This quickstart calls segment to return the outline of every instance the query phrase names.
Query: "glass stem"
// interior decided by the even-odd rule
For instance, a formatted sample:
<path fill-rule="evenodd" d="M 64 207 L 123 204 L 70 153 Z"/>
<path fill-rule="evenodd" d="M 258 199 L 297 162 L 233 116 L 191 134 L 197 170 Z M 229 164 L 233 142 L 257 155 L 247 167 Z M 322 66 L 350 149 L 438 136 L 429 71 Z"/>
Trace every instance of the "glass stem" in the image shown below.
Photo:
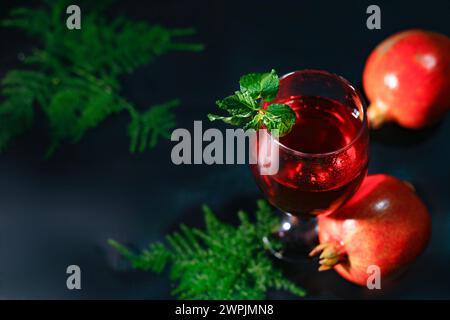
<path fill-rule="evenodd" d="M 282 245 L 281 250 L 275 250 L 270 239 L 267 237 L 263 239 L 266 246 L 276 258 L 286 261 L 293 262 L 302 262 L 308 260 L 308 253 L 317 246 L 318 242 L 317 233 L 317 221 L 315 217 L 305 218 L 300 218 L 281 211 L 282 215 L 281 222 L 273 236 L 277 241 L 281 241 Z"/>
<path fill-rule="evenodd" d="M 312 246 L 316 243 L 317 239 L 317 219 L 314 217 L 301 217 L 294 216 L 288 213 L 282 212 L 282 216 L 279 230 L 278 231 L 278 238 L 285 238 L 289 241 L 297 241 L 303 246 Z"/>

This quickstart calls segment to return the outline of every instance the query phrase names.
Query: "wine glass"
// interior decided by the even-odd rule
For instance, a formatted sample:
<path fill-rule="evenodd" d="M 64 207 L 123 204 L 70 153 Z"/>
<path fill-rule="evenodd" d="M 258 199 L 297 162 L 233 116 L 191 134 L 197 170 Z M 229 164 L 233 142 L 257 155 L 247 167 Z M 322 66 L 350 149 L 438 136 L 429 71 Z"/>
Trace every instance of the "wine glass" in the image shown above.
<path fill-rule="evenodd" d="M 289 260 L 303 259 L 307 252 L 317 243 L 316 216 L 329 214 L 340 207 L 355 193 L 367 173 L 369 136 L 366 115 L 366 106 L 360 94 L 348 81 L 337 75 L 322 70 L 303 70 L 290 73 L 280 78 L 278 97 L 263 107 L 276 103 L 288 104 L 296 113 L 296 123 L 289 133 L 279 138 L 273 136 L 267 131 L 258 134 L 251 147 L 252 152 L 256 152 L 258 162 L 250 166 L 257 184 L 269 202 L 281 211 L 283 217 L 280 225 L 274 235 L 283 241 L 282 249 L 276 250 L 269 238 L 263 239 L 278 258 Z M 266 174 L 262 173 L 270 162 L 276 163 L 277 171 Z M 273 152 L 268 156 L 262 154 L 268 141 L 277 152 Z"/>

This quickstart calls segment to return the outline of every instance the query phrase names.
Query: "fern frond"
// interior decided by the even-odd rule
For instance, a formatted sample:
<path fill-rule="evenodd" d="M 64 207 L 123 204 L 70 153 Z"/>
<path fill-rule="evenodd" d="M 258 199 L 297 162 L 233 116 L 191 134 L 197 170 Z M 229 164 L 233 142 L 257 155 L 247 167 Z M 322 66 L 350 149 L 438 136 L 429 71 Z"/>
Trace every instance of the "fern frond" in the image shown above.
<path fill-rule="evenodd" d="M 46 84 L 48 81 L 44 74 L 34 71 L 9 71 L 1 81 L 1 93 L 4 99 L 0 104 L 0 152 L 7 148 L 12 140 L 26 132 L 32 125 L 34 112 L 33 107 L 35 101 L 43 102 L 47 101 L 49 95 Z"/>
<path fill-rule="evenodd" d="M 17 8 L 11 11 L 8 19 L 1 22 L 2 26 L 19 28 L 41 40 L 42 47 L 27 54 L 20 54 L 19 57 L 25 65 L 30 65 L 34 71 L 10 71 L 3 80 L 1 91 L 6 100 L 0 104 L 0 114 L 5 116 L 3 122 L 10 122 L 0 128 L 0 152 L 16 137 L 25 132 L 32 124 L 32 106 L 36 103 L 44 112 L 48 119 L 51 136 L 51 144 L 46 156 L 50 157 L 63 141 L 78 142 L 88 130 L 97 126 L 108 117 L 115 113 L 127 110 L 131 117 L 131 122 L 128 129 L 130 140 L 130 151 L 135 152 L 153 148 L 161 137 L 167 138 L 171 129 L 175 127 L 175 118 L 172 109 L 180 103 L 177 99 L 153 107 L 141 113 L 120 94 L 119 76 L 133 71 L 137 68 L 153 61 L 157 57 L 173 50 L 198 51 L 202 49 L 203 45 L 178 42 L 177 37 L 191 35 L 196 31 L 190 28 L 184 29 L 172 29 L 121 18 L 106 21 L 101 14 L 113 0 L 97 1 L 80 0 L 80 4 L 83 8 L 82 30 L 68 30 L 65 25 L 66 7 L 71 4 L 71 0 L 46 0 L 46 9 Z"/>
<path fill-rule="evenodd" d="M 270 208 L 266 202 L 258 202 L 257 221 L 252 223 L 247 214 L 242 211 L 238 214 L 241 222 L 237 228 L 221 222 L 207 206 L 203 207 L 206 226 L 205 230 L 192 229 L 181 224 L 181 232 L 176 232 L 166 237 L 171 255 L 170 279 L 177 282 L 177 286 L 171 293 L 181 299 L 263 299 L 269 289 L 285 290 L 299 296 L 305 296 L 305 291 L 284 277 L 280 270 L 276 269 L 264 249 L 260 232 L 264 230 L 272 230 L 274 218 L 268 216 Z M 154 265 L 149 261 L 153 258 L 146 250 L 138 257 L 146 263 L 137 264 L 135 255 L 130 256 L 129 252 L 121 246 L 114 245 L 123 256 L 130 261 L 134 267 L 148 270 L 148 265 Z"/>
<path fill-rule="evenodd" d="M 298 296 L 302 297 L 306 296 L 306 291 L 292 282 L 288 280 L 277 270 L 277 271 L 271 274 L 269 282 L 272 287 L 278 290 L 284 290 Z"/>
<path fill-rule="evenodd" d="M 90 96 L 87 101 L 82 111 L 81 111 L 76 124 L 73 139 L 75 142 L 80 140 L 83 137 L 87 130 L 95 127 L 113 113 L 119 111 L 116 103 L 113 96 L 106 93 L 102 92 L 98 94 Z"/>
<path fill-rule="evenodd" d="M 161 243 L 157 242 L 150 245 L 148 249 L 144 250 L 139 256 L 134 254 L 127 248 L 115 240 L 109 239 L 108 243 L 124 257 L 131 262 L 134 268 L 152 272 L 159 273 L 163 271 L 167 263 L 172 257 L 171 252 L 167 250 L 165 246 Z"/>
<path fill-rule="evenodd" d="M 51 23 L 50 19 L 48 12 L 42 9 L 16 8 L 11 11 L 8 19 L 1 21 L 1 25 L 5 27 L 12 27 L 21 29 L 31 36 L 38 36 L 44 38 L 46 34 L 50 32 L 51 27 Z"/>
<path fill-rule="evenodd" d="M 181 223 L 180 228 L 185 238 L 185 240 L 191 247 L 191 252 L 194 254 L 201 253 L 203 249 L 202 248 L 192 229 Z"/>
<path fill-rule="evenodd" d="M 7 73 L 1 82 L 2 87 L 1 92 L 4 97 L 9 98 L 14 98 L 18 95 L 23 94 L 26 96 L 23 98 L 34 98 L 41 94 L 48 95 L 49 91 L 46 90 L 48 85 L 48 79 L 44 73 L 36 71 L 25 71 L 15 70 Z"/>
<path fill-rule="evenodd" d="M 199 51 L 203 49 L 203 44 L 177 43 L 171 29 L 156 25 L 152 26 L 144 22 L 136 22 L 118 18 L 110 22 L 106 22 L 94 14 L 84 16 L 82 29 L 76 32 L 65 29 L 61 30 L 62 41 L 47 48 L 53 55 L 62 57 L 69 60 L 69 65 L 93 74 L 97 76 L 110 75 L 114 77 L 133 72 L 136 68 L 153 62 L 155 58 L 171 51 Z M 180 34 L 179 30 L 174 34 Z M 66 52 L 71 52 L 68 56 Z"/>
<path fill-rule="evenodd" d="M 142 152 L 149 148 L 153 148 L 161 137 L 166 138 L 170 138 L 170 131 L 176 126 L 175 116 L 172 110 L 180 104 L 179 100 L 171 100 L 171 101 L 151 107 L 148 111 L 142 113 L 132 110 L 131 115 L 131 121 L 128 128 L 128 132 L 130 139 L 130 152 Z"/>
<path fill-rule="evenodd" d="M 31 126 L 33 118 L 33 108 L 32 99 L 16 98 L 14 99 L 9 99 L 1 103 L 0 104 L 0 151 L 4 150 L 8 147 L 12 140 L 26 132 Z"/>

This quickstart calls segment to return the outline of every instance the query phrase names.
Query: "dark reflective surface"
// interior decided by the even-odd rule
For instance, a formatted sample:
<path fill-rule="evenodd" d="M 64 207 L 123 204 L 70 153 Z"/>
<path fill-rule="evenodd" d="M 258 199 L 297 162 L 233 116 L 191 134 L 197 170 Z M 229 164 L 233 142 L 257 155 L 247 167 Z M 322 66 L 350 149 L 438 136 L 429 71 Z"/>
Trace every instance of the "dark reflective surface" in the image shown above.
<path fill-rule="evenodd" d="M 114 238 L 142 249 L 148 242 L 160 239 L 181 222 L 202 227 L 201 203 L 207 203 L 225 220 L 236 223 L 235 211 L 240 208 L 253 210 L 256 199 L 261 197 L 247 166 L 173 166 L 170 160 L 171 142 L 163 141 L 153 151 L 140 155 L 129 155 L 125 128 L 128 121 L 125 115 L 110 119 L 97 129 L 93 130 L 77 145 L 64 145 L 49 162 L 41 160 L 45 151 L 46 127 L 42 121 L 36 123 L 33 133 L 22 138 L 0 158 L 0 298 L 167 298 L 171 289 L 167 277 L 136 271 L 128 271 L 126 266 L 106 244 L 106 239 Z M 370 31 L 365 28 L 366 11 L 369 1 L 260 1 L 218 1 L 198 2 L 159 0 L 151 1 L 121 1 L 109 14 L 123 13 L 130 17 L 173 26 L 194 26 L 200 31 L 196 39 L 205 43 L 207 47 L 204 53 L 171 54 L 123 79 L 123 94 L 142 108 L 175 97 L 182 99 L 182 105 L 177 111 L 179 126 L 193 130 L 193 120 L 205 120 L 204 128 L 213 126 L 206 121 L 206 114 L 213 109 L 215 100 L 235 91 L 239 76 L 248 72 L 275 69 L 281 74 L 303 68 L 325 69 L 340 74 L 359 87 L 365 59 L 376 44 L 395 31 L 411 27 L 427 28 L 449 34 L 448 1 L 379 1 L 382 11 L 382 31 Z M 383 172 L 412 181 L 430 209 L 433 219 L 433 236 L 427 251 L 402 278 L 393 284 L 384 284 L 381 292 L 369 291 L 346 282 L 333 272 L 317 274 L 314 263 L 300 266 L 282 264 L 290 276 L 309 291 L 309 298 L 450 298 L 450 196 L 450 119 L 448 116 L 440 125 L 422 132 L 408 133 L 392 126 L 372 133 L 370 172 Z M 0 75 L 19 65 L 16 58 L 19 51 L 32 47 L 30 41 L 20 32 L 0 29 Z M 82 269 L 82 291 L 69 291 L 65 288 L 66 266 L 77 263 Z M 1 1 L 0 16 L 4 17 L 14 1 Z M 270 297 L 292 297 L 279 293 L 272 293 Z"/>

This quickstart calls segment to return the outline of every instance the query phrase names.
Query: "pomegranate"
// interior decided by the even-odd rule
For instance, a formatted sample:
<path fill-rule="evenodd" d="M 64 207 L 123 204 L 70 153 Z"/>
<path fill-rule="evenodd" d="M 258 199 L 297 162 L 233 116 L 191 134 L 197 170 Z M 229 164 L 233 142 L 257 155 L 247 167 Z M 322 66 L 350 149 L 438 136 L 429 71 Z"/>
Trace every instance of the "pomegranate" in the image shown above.
<path fill-rule="evenodd" d="M 450 108 L 450 38 L 443 34 L 421 30 L 407 30 L 390 36 L 378 45 L 371 53 L 366 63 L 363 76 L 363 83 L 366 94 L 371 103 L 368 110 L 368 116 L 371 127 L 376 128 L 386 121 L 394 121 L 405 128 L 418 129 L 436 123 Z"/>
<path fill-rule="evenodd" d="M 367 279 L 371 274 L 368 267 L 374 265 L 379 266 L 382 280 L 391 279 L 402 271 L 417 258 L 425 248 L 431 233 L 431 223 L 429 214 L 426 207 L 418 197 L 411 185 L 388 175 L 377 174 L 366 177 L 357 193 L 339 210 L 327 216 L 319 216 L 318 221 L 320 244 L 310 252 L 310 256 L 321 254 L 319 272 L 333 268 L 343 277 L 349 281 L 361 285 L 366 285 Z"/>

